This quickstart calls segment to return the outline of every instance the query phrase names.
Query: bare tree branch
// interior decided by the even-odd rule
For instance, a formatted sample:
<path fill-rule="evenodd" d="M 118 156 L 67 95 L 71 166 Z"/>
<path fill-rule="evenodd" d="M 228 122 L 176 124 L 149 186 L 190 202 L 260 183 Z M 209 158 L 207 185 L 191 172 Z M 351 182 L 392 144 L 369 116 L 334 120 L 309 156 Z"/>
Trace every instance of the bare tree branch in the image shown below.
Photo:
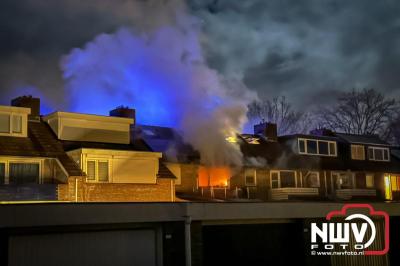
<path fill-rule="evenodd" d="M 358 90 L 354 89 L 350 92 L 343 92 L 338 98 L 336 102 L 333 106 L 325 107 L 320 109 L 319 119 L 322 126 L 332 129 L 332 130 L 355 134 L 378 134 L 383 138 L 387 139 L 389 135 L 388 133 L 388 129 L 391 125 L 398 107 L 398 104 L 395 99 L 387 99 L 380 93 L 373 89 L 366 89 Z"/>
<path fill-rule="evenodd" d="M 311 114 L 307 113 L 300 112 L 293 110 L 292 106 L 283 95 L 282 97 L 276 97 L 271 100 L 261 101 L 254 102 L 249 105 L 248 117 L 251 122 L 257 123 L 263 121 L 269 122 L 276 123 L 278 127 L 278 135 L 292 134 L 297 133 L 304 133 L 308 132 L 311 128 Z"/>

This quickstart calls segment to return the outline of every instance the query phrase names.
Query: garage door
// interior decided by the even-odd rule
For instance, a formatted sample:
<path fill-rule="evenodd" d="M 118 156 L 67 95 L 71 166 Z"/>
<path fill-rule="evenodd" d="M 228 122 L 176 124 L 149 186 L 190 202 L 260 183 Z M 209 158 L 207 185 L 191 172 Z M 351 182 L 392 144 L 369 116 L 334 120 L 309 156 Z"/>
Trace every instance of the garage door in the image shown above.
<path fill-rule="evenodd" d="M 147 265 L 157 265 L 157 257 L 156 234 L 155 230 L 125 230 L 123 231 L 85 232 L 36 235 L 12 236 L 9 241 L 9 265 L 26 265 L 41 266 L 66 265 L 70 266 L 75 265 L 94 265 L 98 266 L 107 265 Z"/>

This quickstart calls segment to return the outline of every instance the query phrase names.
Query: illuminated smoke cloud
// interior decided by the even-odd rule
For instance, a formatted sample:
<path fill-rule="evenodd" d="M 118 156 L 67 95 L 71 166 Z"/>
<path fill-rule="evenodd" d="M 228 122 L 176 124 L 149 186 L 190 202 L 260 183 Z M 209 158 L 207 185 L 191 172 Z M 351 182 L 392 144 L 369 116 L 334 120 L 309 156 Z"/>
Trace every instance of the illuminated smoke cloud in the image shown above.
<path fill-rule="evenodd" d="M 221 165 L 242 164 L 242 154 L 236 145 L 227 142 L 225 138 L 241 131 L 246 119 L 247 104 L 256 97 L 249 93 L 241 81 L 224 78 L 217 72 L 206 65 L 200 42 L 201 34 L 201 23 L 193 17 L 188 15 L 184 8 L 179 8 L 170 23 L 165 23 L 152 29 L 122 28 L 111 34 L 101 34 L 81 49 L 75 48 L 61 62 L 67 93 L 70 97 L 71 111 L 100 114 L 107 114 L 108 111 L 121 104 L 136 108 L 137 112 L 137 123 L 175 127 L 182 130 L 185 140 L 201 153 L 202 162 L 208 165 Z"/>

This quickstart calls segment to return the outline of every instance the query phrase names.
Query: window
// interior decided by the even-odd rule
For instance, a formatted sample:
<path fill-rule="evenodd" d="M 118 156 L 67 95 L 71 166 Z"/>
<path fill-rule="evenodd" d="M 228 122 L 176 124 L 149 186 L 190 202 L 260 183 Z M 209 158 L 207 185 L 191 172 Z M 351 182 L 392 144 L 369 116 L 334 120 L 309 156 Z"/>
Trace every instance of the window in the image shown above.
<path fill-rule="evenodd" d="M 385 149 L 383 155 L 384 155 L 384 159 L 385 161 L 389 161 L 390 160 L 389 155 L 389 150 L 387 149 Z"/>
<path fill-rule="evenodd" d="M 87 180 L 91 180 L 92 181 L 96 180 L 96 162 L 94 161 L 89 161 L 88 159 L 87 164 L 87 173 L 86 171 L 87 176 Z"/>
<path fill-rule="evenodd" d="M 88 182 L 89 181 L 108 182 L 109 180 L 109 164 L 107 160 L 88 160 L 87 163 L 87 171 L 86 173 Z"/>
<path fill-rule="evenodd" d="M 334 141 L 317 140 L 305 139 L 298 139 L 298 143 L 299 153 L 302 154 L 316 155 L 329 156 L 335 156 L 337 155 L 336 150 L 336 142 Z"/>
<path fill-rule="evenodd" d="M 3 113 L 1 114 L 0 115 L 0 133 L 4 134 L 8 134 L 13 135 L 11 134 L 21 135 L 23 132 L 23 127 L 22 122 L 23 120 L 22 115 L 11 114 L 7 114 Z"/>
<path fill-rule="evenodd" d="M 369 147 L 368 150 L 368 156 L 369 160 L 378 161 L 390 161 L 389 154 L 389 150 L 388 148 L 374 147 Z"/>
<path fill-rule="evenodd" d="M 248 186 L 255 186 L 256 184 L 256 170 L 254 169 L 245 169 L 245 185 Z"/>
<path fill-rule="evenodd" d="M 291 171 L 281 171 L 280 174 L 280 179 L 281 187 L 296 187 L 295 174 L 295 172 Z"/>
<path fill-rule="evenodd" d="M 336 154 L 336 142 L 329 142 L 329 155 L 334 156 L 336 156 L 337 152 Z"/>
<path fill-rule="evenodd" d="M 307 140 L 307 153 L 312 154 L 317 154 L 317 141 L 313 140 Z"/>
<path fill-rule="evenodd" d="M 0 185 L 5 183 L 5 163 L 0 163 Z"/>
<path fill-rule="evenodd" d="M 351 145 L 351 159 L 356 160 L 365 160 L 365 149 L 363 145 Z"/>
<path fill-rule="evenodd" d="M 374 188 L 374 175 L 372 174 L 366 174 L 366 187 L 369 188 Z"/>
<path fill-rule="evenodd" d="M 392 191 L 400 191 L 400 176 L 391 175 L 389 176 L 390 182 L 390 186 Z"/>
<path fill-rule="evenodd" d="M 301 139 L 299 139 L 299 151 L 300 153 L 304 153 L 306 152 L 305 145 L 305 140 Z"/>
<path fill-rule="evenodd" d="M 296 172 L 294 171 L 272 171 L 271 174 L 271 188 L 279 188 L 292 187 L 296 187 Z"/>
<path fill-rule="evenodd" d="M 353 177 L 352 173 L 342 172 L 335 172 L 337 173 L 332 173 L 333 178 L 334 177 L 337 189 L 349 189 L 353 187 L 353 183 L 352 181 Z"/>
<path fill-rule="evenodd" d="M 319 174 L 318 172 L 308 172 L 305 176 L 304 180 L 305 180 L 306 187 L 315 188 L 316 188 L 320 187 L 320 183 Z"/>
<path fill-rule="evenodd" d="M 278 188 L 280 187 L 279 182 L 279 172 L 271 172 L 271 188 Z"/>
<path fill-rule="evenodd" d="M 10 133 L 10 115 L 6 114 L 0 114 L 0 133 Z"/>
<path fill-rule="evenodd" d="M 99 161 L 98 164 L 98 180 L 102 182 L 107 182 L 109 179 L 109 172 L 108 161 Z"/>
<path fill-rule="evenodd" d="M 10 163 L 9 166 L 9 183 L 12 184 L 35 183 L 39 183 L 39 179 L 40 171 L 39 163 Z"/>
<path fill-rule="evenodd" d="M 12 133 L 22 133 L 22 116 L 18 115 L 13 115 L 12 118 L 13 116 L 12 129 Z"/>
<path fill-rule="evenodd" d="M 319 141 L 318 144 L 318 148 L 319 154 L 324 155 L 329 155 L 329 147 L 328 142 L 323 141 Z"/>

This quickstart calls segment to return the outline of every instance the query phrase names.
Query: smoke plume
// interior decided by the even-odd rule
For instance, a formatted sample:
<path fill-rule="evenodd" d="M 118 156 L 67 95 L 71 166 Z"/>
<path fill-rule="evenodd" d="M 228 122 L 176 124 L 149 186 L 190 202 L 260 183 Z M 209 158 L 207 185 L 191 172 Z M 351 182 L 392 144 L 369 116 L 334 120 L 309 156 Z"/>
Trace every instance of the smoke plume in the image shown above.
<path fill-rule="evenodd" d="M 241 165 L 242 155 L 237 145 L 227 142 L 226 138 L 241 132 L 246 119 L 247 105 L 256 96 L 249 92 L 240 80 L 226 79 L 215 70 L 210 68 L 206 63 L 201 46 L 201 22 L 189 14 L 183 4 L 178 1 L 169 1 L 169 5 L 173 4 L 175 8 L 168 8 L 168 13 L 163 15 L 162 23 L 148 28 L 148 24 L 122 28 L 111 34 L 100 34 L 82 48 L 76 48 L 63 58 L 61 64 L 65 81 L 65 89 L 70 96 L 71 110 L 81 112 L 103 114 L 119 105 L 127 105 L 137 109 L 137 123 L 177 127 L 184 133 L 184 139 L 200 152 L 202 163 L 209 165 Z"/>

